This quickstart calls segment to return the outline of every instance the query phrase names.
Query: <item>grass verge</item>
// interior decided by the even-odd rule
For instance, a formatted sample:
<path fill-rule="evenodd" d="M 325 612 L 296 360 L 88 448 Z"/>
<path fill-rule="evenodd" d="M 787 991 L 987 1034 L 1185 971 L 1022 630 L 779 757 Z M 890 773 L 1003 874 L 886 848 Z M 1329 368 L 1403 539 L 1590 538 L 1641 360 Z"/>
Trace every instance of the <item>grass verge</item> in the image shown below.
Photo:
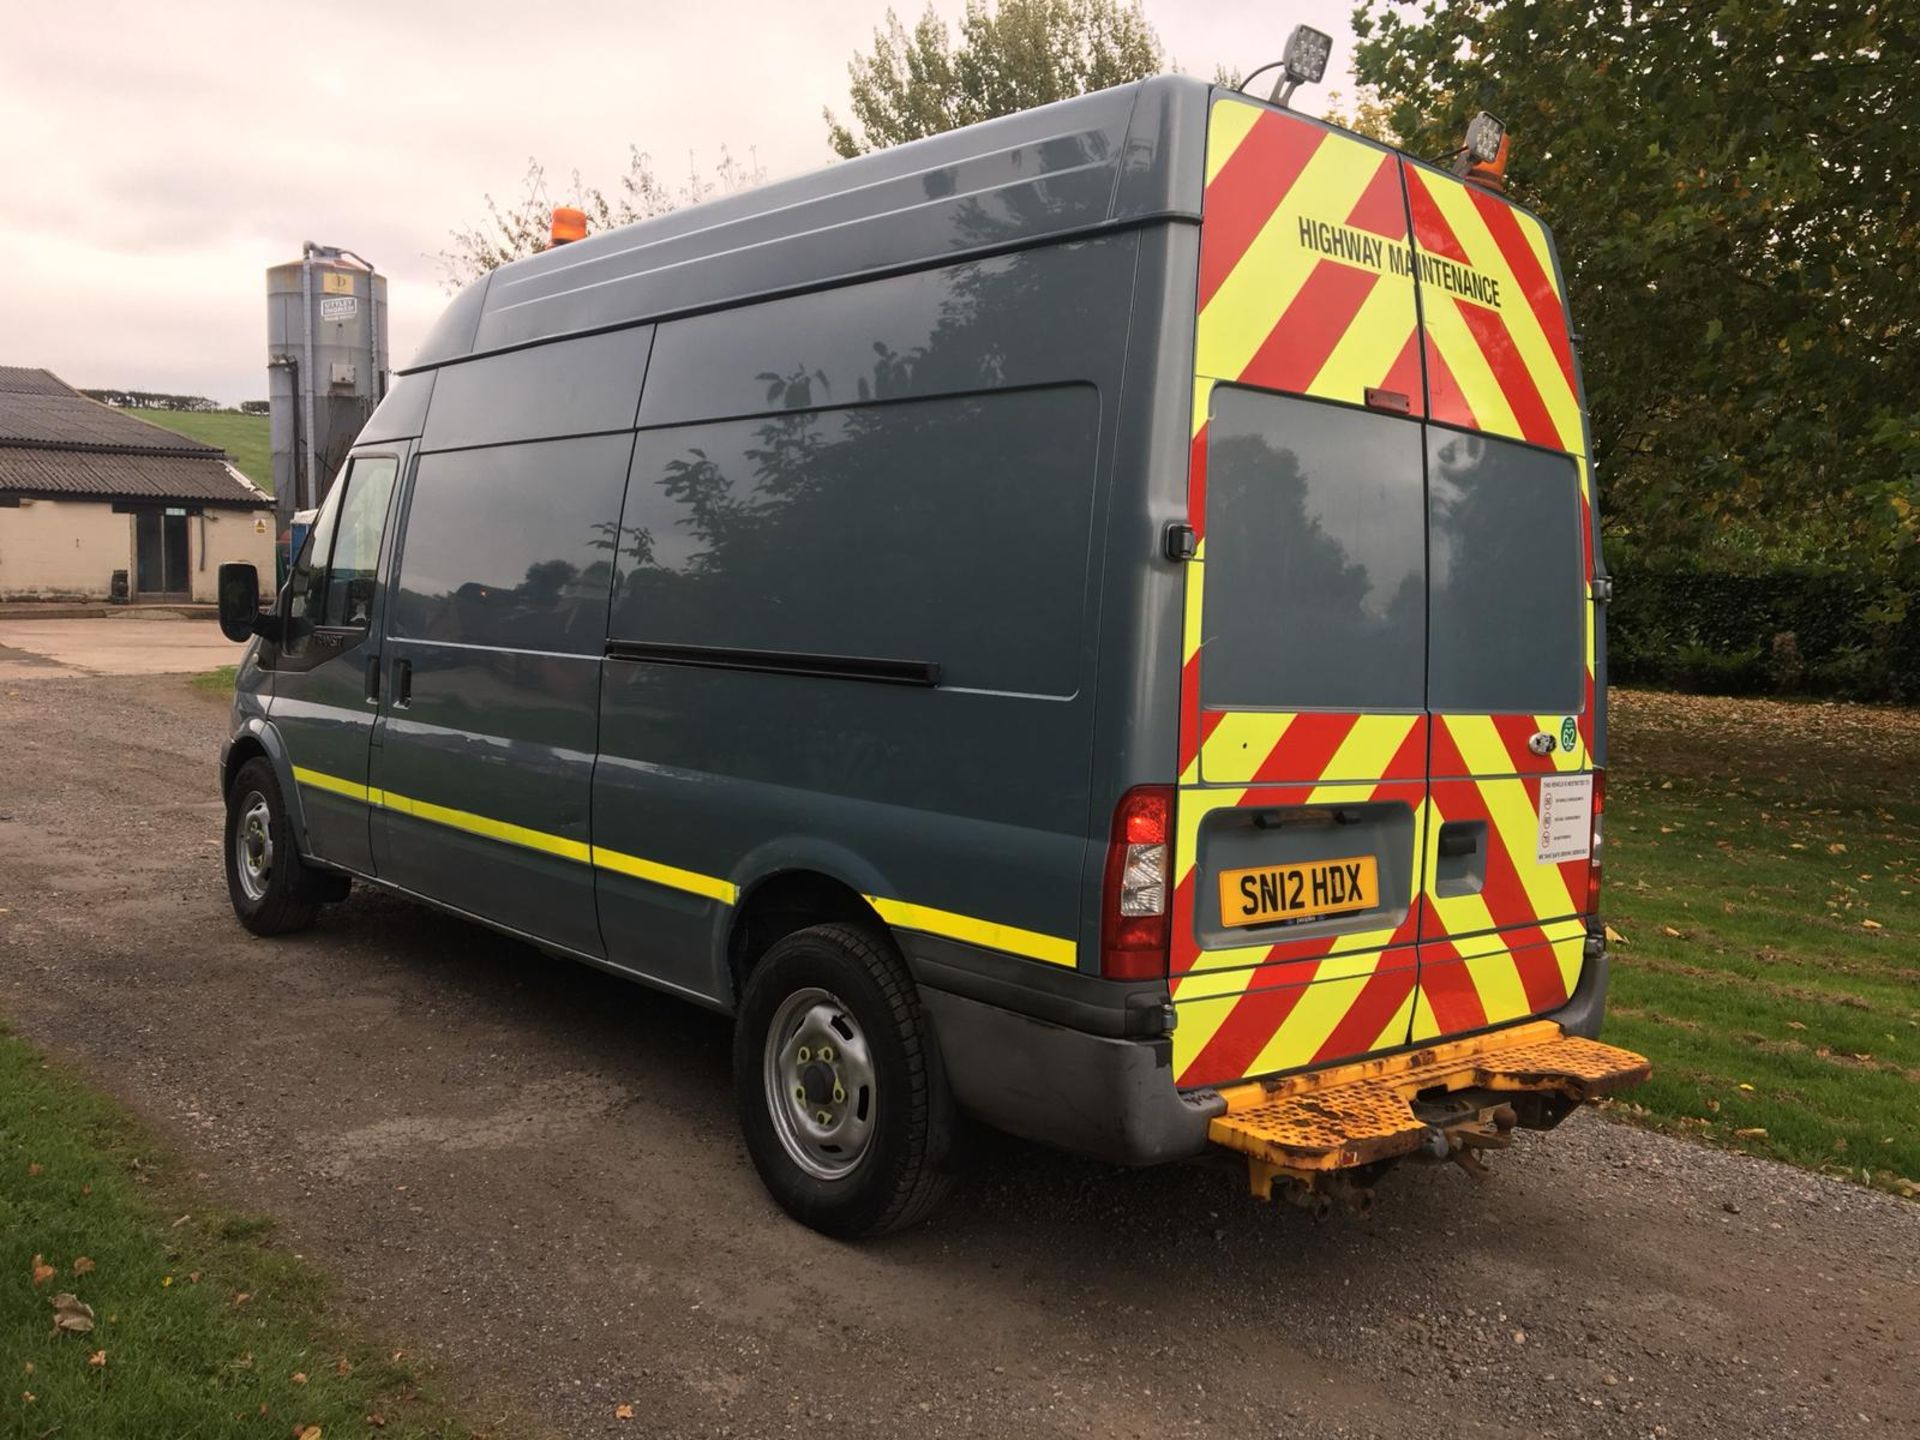
<path fill-rule="evenodd" d="M 1690 697 L 1627 691 L 1613 695 L 1605 911 L 1613 931 L 1615 964 L 1607 1038 L 1650 1055 L 1655 1077 L 1616 1109 L 1652 1123 L 1915 1196 L 1920 1182 L 1920 713 L 1859 706 Z"/>
<path fill-rule="evenodd" d="M 237 674 L 237 666 L 229 665 L 191 676 L 188 682 L 193 688 L 210 693 L 230 696 L 233 691 Z"/>
<path fill-rule="evenodd" d="M 24 1042 L 0 1030 L 0 1434 L 9 1436 L 221 1440 L 264 1437 L 469 1437 L 474 1432 L 423 1391 L 403 1355 L 374 1354 L 326 1319 L 327 1286 L 310 1266 L 267 1243 L 272 1222 L 208 1207 L 133 1121 L 102 1095 L 43 1060 Z M 56 1329 L 55 1297 L 71 1296 L 90 1309 L 91 1329 Z"/>

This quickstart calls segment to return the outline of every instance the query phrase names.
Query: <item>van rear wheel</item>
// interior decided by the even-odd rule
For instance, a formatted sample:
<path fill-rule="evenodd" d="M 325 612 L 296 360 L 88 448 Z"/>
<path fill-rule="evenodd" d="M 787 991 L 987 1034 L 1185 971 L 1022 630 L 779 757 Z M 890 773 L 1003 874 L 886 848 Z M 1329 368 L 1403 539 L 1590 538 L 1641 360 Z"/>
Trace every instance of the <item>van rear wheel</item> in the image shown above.
<path fill-rule="evenodd" d="M 916 1225 L 933 1213 L 952 1188 L 953 1110 L 935 1042 L 902 959 L 888 938 L 854 926 L 833 923 L 800 930 L 778 941 L 752 970 L 743 995 L 735 1035 L 735 1092 L 749 1153 L 767 1189 L 790 1214 L 812 1228 L 843 1239 L 871 1236 Z"/>
<path fill-rule="evenodd" d="M 331 877 L 312 870 L 300 857 L 277 776 L 269 760 L 256 756 L 241 767 L 228 793 L 225 835 L 226 871 L 232 905 L 241 924 L 255 935 L 272 936 L 300 930 L 312 924 Z"/>

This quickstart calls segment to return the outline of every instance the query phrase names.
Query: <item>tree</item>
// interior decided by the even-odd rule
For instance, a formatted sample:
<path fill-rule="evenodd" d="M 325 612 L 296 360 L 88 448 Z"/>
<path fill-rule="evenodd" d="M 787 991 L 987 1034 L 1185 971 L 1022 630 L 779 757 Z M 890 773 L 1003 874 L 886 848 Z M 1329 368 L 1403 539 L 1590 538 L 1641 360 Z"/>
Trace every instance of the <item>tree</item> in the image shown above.
<path fill-rule="evenodd" d="M 1351 112 L 1343 109 L 1341 91 L 1329 91 L 1326 98 L 1327 107 L 1320 118 L 1356 133 L 1389 145 L 1398 145 L 1389 108 L 1371 88 L 1362 86 L 1355 95 Z"/>
<path fill-rule="evenodd" d="M 946 22 L 930 7 L 909 32 L 891 8 L 884 27 L 875 31 L 872 54 L 856 54 L 849 64 L 852 123 L 841 124 L 830 109 L 823 110 L 833 151 L 846 158 L 1095 90 L 1143 78 L 1166 69 L 1165 53 L 1136 0 L 997 0 L 968 0 L 956 44 Z"/>
<path fill-rule="evenodd" d="M 1896 625 L 1920 598 L 1920 399 L 1909 378 L 1920 371 L 1920 189 L 1920 135 L 1910 98 L 1918 35 L 1908 7 L 1885 0 L 1849 5 L 1773 0 L 1540 0 L 1505 7 L 1482 0 L 1435 0 L 1414 16 L 1383 0 L 1363 0 L 1356 71 L 1386 102 L 1394 130 L 1420 155 L 1451 153 L 1471 113 L 1484 108 L 1506 119 L 1513 132 L 1512 192 L 1556 229 L 1583 348 L 1595 450 L 1615 559 L 1748 569 L 1807 564 L 1852 570 L 1871 578 L 1869 601 Z"/>
<path fill-rule="evenodd" d="M 545 167 L 537 160 L 529 159 L 518 200 L 502 205 L 492 194 L 485 195 L 486 219 L 450 233 L 451 247 L 438 255 L 447 290 L 452 291 L 501 265 L 548 248 L 551 210 L 556 203 L 577 207 L 587 214 L 590 233 L 645 219 L 760 183 L 766 177 L 755 156 L 742 163 L 723 144 L 711 176 L 702 176 L 689 154 L 689 179 L 676 190 L 659 178 L 648 154 L 630 145 L 628 166 L 611 193 L 584 184 L 578 170 L 571 172 L 570 182 L 557 202 L 549 192 Z"/>

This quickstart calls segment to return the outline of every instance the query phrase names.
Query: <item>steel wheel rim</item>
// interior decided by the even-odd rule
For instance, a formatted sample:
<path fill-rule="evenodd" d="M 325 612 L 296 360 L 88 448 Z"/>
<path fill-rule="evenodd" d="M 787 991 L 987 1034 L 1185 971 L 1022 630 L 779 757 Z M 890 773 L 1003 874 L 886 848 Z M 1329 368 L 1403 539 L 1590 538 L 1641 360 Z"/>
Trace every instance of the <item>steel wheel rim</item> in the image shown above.
<path fill-rule="evenodd" d="M 271 877 L 274 854 L 271 806 L 262 792 L 251 791 L 242 799 L 234 841 L 236 872 L 242 890 L 249 901 L 257 903 L 265 898 Z"/>
<path fill-rule="evenodd" d="M 843 1179 L 858 1166 L 870 1147 L 877 1117 L 877 1089 L 871 1050 L 851 1011 L 832 992 L 809 986 L 789 995 L 777 1009 L 768 1028 L 763 1053 L 765 1096 L 776 1134 L 789 1158 L 812 1178 L 828 1181 Z"/>

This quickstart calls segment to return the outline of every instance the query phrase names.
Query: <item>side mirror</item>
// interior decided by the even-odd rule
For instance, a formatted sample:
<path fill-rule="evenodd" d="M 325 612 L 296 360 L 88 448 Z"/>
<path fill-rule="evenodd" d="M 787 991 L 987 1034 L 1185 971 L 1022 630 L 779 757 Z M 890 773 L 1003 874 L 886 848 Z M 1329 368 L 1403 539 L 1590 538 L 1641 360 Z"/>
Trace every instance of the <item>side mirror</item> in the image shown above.
<path fill-rule="evenodd" d="M 259 575 L 253 564 L 241 562 L 222 563 L 218 569 L 217 589 L 219 622 L 223 635 L 232 642 L 244 642 L 256 634 L 271 635 L 278 630 L 277 616 L 261 615 L 259 608 Z"/>

